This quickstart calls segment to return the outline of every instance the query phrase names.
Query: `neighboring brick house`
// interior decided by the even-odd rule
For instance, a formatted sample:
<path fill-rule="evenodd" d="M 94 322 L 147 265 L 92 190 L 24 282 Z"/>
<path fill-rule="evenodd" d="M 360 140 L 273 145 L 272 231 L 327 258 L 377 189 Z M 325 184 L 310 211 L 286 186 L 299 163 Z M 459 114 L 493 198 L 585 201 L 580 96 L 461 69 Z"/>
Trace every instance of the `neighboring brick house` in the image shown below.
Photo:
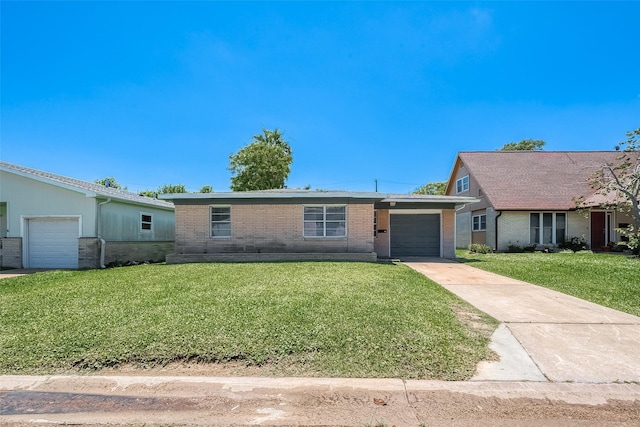
<path fill-rule="evenodd" d="M 494 151 L 490 152 L 460 152 L 457 157 L 446 188 L 446 194 L 475 197 L 480 201 L 466 205 L 456 212 L 457 247 L 464 248 L 473 243 L 486 244 L 499 251 L 506 251 L 509 245 L 547 247 L 554 247 L 572 237 L 584 238 L 589 246 L 596 250 L 622 239 L 615 230 L 632 222 L 628 214 L 614 210 L 601 209 L 593 198 L 594 190 L 589 187 L 588 178 L 606 163 L 614 161 L 621 153 L 614 151 L 572 151 L 560 152 L 538 151 Z M 580 197 L 595 201 L 585 206 L 587 212 L 576 210 L 576 200 Z"/>
<path fill-rule="evenodd" d="M 126 191 L 58 175 L 5 162 L 0 162 L 0 266 L 18 268 L 97 268 L 113 262 L 142 261 L 162 261 L 173 248 L 175 221 L 173 204 L 145 197 Z"/>
<path fill-rule="evenodd" d="M 176 212 L 176 241 L 174 253 L 166 257 L 169 263 L 224 261 L 281 260 L 354 260 L 371 261 L 380 258 L 398 258 L 412 256 L 455 257 L 455 207 L 477 200 L 469 197 L 390 195 L 381 193 L 298 190 L 247 191 L 246 192 L 169 194 L 160 197 L 174 201 Z"/>

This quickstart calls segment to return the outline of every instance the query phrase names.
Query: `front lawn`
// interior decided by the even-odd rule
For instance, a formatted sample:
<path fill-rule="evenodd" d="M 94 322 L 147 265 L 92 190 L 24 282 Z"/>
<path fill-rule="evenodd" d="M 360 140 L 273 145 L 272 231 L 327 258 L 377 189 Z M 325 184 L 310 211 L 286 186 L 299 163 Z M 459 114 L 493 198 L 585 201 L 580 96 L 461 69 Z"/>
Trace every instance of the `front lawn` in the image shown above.
<path fill-rule="evenodd" d="M 576 253 L 519 253 L 471 254 L 467 251 L 457 251 L 460 260 L 478 268 L 539 285 L 638 316 L 640 316 L 640 259 L 616 254 Z"/>
<path fill-rule="evenodd" d="M 83 372 L 128 364 L 144 367 L 163 365 L 170 362 L 235 363 L 267 367 L 271 375 L 419 378 L 457 380 L 469 378 L 474 372 L 477 362 L 491 356 L 486 344 L 497 323 L 416 272 L 402 265 L 365 263 L 286 263 L 150 265 L 90 271 L 56 271 L 0 280 L 0 374 Z"/>

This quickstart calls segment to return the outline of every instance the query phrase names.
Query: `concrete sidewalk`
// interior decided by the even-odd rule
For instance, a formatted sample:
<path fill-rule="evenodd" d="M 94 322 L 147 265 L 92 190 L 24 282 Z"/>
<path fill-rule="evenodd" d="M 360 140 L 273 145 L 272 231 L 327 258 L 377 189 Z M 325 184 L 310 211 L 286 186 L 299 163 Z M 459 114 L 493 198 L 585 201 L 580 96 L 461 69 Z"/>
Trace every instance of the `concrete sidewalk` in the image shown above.
<path fill-rule="evenodd" d="M 37 269 L 16 269 L 0 270 L 0 279 L 16 277 L 31 274 L 48 271 L 52 269 Z"/>
<path fill-rule="evenodd" d="M 481 270 L 464 264 L 440 259 L 418 261 L 411 260 L 404 263 L 503 323 L 494 336 L 497 341 L 492 345 L 503 346 L 501 357 L 508 362 L 487 363 L 481 364 L 477 379 L 514 380 L 547 380 L 555 382 L 601 383 L 628 382 L 640 382 L 640 318 L 555 291 Z M 536 367 L 543 376 L 536 379 Z"/>

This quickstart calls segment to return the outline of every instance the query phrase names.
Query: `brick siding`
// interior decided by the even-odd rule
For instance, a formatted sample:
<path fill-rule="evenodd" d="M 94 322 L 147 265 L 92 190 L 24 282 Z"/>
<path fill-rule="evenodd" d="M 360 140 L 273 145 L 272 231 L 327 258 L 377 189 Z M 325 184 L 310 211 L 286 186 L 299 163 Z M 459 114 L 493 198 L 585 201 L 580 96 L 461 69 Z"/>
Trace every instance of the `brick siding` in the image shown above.
<path fill-rule="evenodd" d="M 444 209 L 441 215 L 442 229 L 441 231 L 443 234 L 442 240 L 443 244 L 443 249 L 442 258 L 455 258 L 455 239 L 454 237 L 456 221 L 455 220 L 455 211 L 450 209 Z"/>
<path fill-rule="evenodd" d="M 96 238 L 78 238 L 78 269 L 94 269 L 100 267 L 100 241 Z"/>
<path fill-rule="evenodd" d="M 374 253 L 374 247 L 372 227 L 373 223 L 373 204 L 347 204 L 347 238 L 304 238 L 303 233 L 303 204 L 235 204 L 231 206 L 231 238 L 210 238 L 210 207 L 206 205 L 180 205 L 176 206 L 176 234 L 175 255 L 185 254 L 230 253 Z"/>
<path fill-rule="evenodd" d="M 21 268 L 23 267 L 22 260 L 22 238 L 18 237 L 8 237 L 0 239 L 0 267 Z"/>
<path fill-rule="evenodd" d="M 162 262 L 166 260 L 166 256 L 174 251 L 174 242 L 168 241 L 129 242 L 115 241 L 107 241 L 105 247 L 105 264 L 117 262 L 144 262 L 148 261 L 153 262 Z"/>
<path fill-rule="evenodd" d="M 377 227 L 379 231 L 374 239 L 374 249 L 378 256 L 382 258 L 389 257 L 390 251 L 390 238 L 389 227 L 390 223 L 389 210 L 387 209 L 378 209 Z M 384 230 L 386 232 L 380 232 L 380 230 Z"/>
<path fill-rule="evenodd" d="M 510 212 L 503 212 L 498 221 L 499 232 L 498 237 L 499 239 L 497 251 L 507 251 L 508 245 L 512 244 L 520 246 L 525 246 L 529 244 L 530 236 L 529 212 Z"/>

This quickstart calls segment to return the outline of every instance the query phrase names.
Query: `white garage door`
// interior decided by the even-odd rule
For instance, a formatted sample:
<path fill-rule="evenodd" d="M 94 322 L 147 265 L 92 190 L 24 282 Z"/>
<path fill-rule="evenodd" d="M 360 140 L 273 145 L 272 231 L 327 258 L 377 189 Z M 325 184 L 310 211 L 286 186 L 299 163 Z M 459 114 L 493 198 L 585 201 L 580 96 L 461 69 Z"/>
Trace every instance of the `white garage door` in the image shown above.
<path fill-rule="evenodd" d="M 70 218 L 34 218 L 28 220 L 27 265 L 30 268 L 78 268 L 78 248 L 79 226 L 78 219 Z"/>

